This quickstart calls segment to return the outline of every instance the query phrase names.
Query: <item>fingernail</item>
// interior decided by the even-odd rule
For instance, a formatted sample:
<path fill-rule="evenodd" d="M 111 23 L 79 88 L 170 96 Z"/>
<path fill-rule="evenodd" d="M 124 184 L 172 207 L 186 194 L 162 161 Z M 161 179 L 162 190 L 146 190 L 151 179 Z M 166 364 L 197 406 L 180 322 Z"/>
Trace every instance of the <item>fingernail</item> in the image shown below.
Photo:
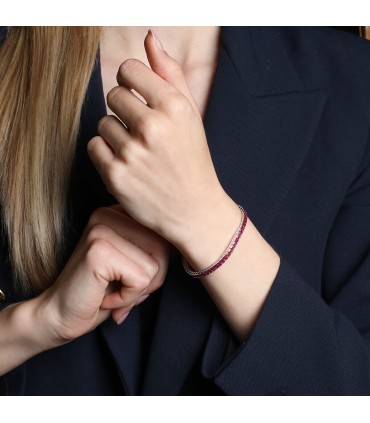
<path fill-rule="evenodd" d="M 117 325 L 118 325 L 122 324 L 124 320 L 125 320 L 129 313 L 128 311 L 127 313 L 123 314 L 119 320 L 117 321 Z"/>
<path fill-rule="evenodd" d="M 150 33 L 154 40 L 156 45 L 158 45 L 156 46 L 162 50 L 163 50 L 163 47 L 161 41 L 159 39 L 151 29 L 150 28 L 148 32 Z"/>

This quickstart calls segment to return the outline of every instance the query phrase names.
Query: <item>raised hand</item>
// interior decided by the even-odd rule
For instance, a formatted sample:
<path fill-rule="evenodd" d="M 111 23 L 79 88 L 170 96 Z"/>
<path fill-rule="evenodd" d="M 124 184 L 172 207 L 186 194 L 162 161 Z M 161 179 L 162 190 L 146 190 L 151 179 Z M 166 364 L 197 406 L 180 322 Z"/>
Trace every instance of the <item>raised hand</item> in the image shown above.
<path fill-rule="evenodd" d="M 189 89 L 180 65 L 166 53 L 149 32 L 144 43 L 146 52 L 151 68 L 137 59 L 128 59 L 120 66 L 117 77 L 118 85 L 109 92 L 107 98 L 109 107 L 119 118 L 112 116 L 105 117 L 100 121 L 98 129 L 100 136 L 95 137 L 89 142 L 88 152 L 108 189 L 131 216 L 144 225 L 152 229 L 177 246 L 199 233 L 206 222 L 210 222 L 211 215 L 228 207 L 228 212 L 237 225 L 240 214 L 238 208 L 225 193 L 219 182 L 210 156 L 201 116 Z M 145 102 L 132 92 L 133 88 Z"/>

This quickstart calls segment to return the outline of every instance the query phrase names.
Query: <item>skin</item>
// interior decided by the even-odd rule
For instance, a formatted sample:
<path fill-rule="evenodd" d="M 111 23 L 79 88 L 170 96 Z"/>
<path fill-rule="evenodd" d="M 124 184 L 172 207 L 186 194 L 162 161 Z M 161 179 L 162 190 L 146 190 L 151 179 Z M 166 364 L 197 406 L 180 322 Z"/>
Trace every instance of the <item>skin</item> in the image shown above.
<path fill-rule="evenodd" d="M 108 105 L 115 115 L 104 117 L 97 126 L 100 135 L 89 141 L 88 152 L 108 189 L 128 213 L 141 224 L 151 229 L 174 245 L 195 270 L 207 267 L 219 257 L 227 246 L 240 221 L 240 212 L 238 206 L 225 192 L 218 180 L 209 151 L 200 111 L 188 85 L 180 64 L 163 49 L 160 41 L 149 32 L 143 41 L 149 66 L 135 58 L 126 59 L 119 68 L 116 87 L 109 91 L 107 98 Z M 280 266 L 280 258 L 249 219 L 243 236 L 229 260 L 215 272 L 200 279 L 237 338 L 242 341 L 248 337 L 257 319 Z"/>
<path fill-rule="evenodd" d="M 185 29 L 157 28 L 168 44 L 167 50 L 176 52 L 177 61 L 157 44 L 151 34 L 144 36 L 145 59 L 132 58 L 122 61 L 121 51 L 129 51 L 133 58 L 143 29 L 131 27 L 129 38 L 126 27 L 104 34 L 102 46 L 109 44 L 112 50 L 102 49 L 103 55 L 115 67 L 120 67 L 114 84 L 108 70 L 104 87 L 119 84 L 108 89 L 107 104 L 112 115 L 99 122 L 99 135 L 89 142 L 88 153 L 109 190 L 121 205 L 97 210 L 92 216 L 68 263 L 52 286 L 36 298 L 9 306 L 0 312 L 0 376 L 43 351 L 60 346 L 92 330 L 110 316 L 121 325 L 131 310 L 162 285 L 167 271 L 169 256 L 176 249 L 197 270 L 208 266 L 217 259 L 227 246 L 240 221 L 240 209 L 223 189 L 218 180 L 207 145 L 202 119 L 217 56 L 218 29 L 214 27 Z M 215 272 L 200 280 L 238 339 L 244 342 L 252 330 L 280 266 L 280 257 L 260 234 L 249 219 L 245 231 L 229 260 Z M 126 48 L 115 49 L 120 40 Z"/>
<path fill-rule="evenodd" d="M 120 324 L 124 321 L 131 309 L 147 298 L 148 295 L 162 285 L 167 271 L 169 252 L 169 244 L 152 231 L 133 221 L 121 208 L 117 207 L 99 209 L 94 212 L 80 240 L 67 264 L 53 285 L 36 298 L 9 306 L 0 312 L 0 375 L 4 374 L 33 356 L 46 350 L 57 347 L 73 340 L 95 328 L 110 316 Z"/>
<path fill-rule="evenodd" d="M 166 51 L 180 64 L 198 108 L 203 116 L 206 106 L 213 76 L 217 63 L 220 38 L 220 27 L 182 26 L 175 27 L 155 27 L 155 31 L 166 47 Z M 143 41 L 148 31 L 148 27 L 125 26 L 127 27 L 103 27 L 100 42 L 100 53 L 103 88 L 105 95 L 117 84 L 116 78 L 119 67 L 125 59 L 134 58 L 138 59 L 150 67 L 146 53 L 143 47 Z M 107 103 L 108 113 L 113 114 L 113 112 Z M 134 93 L 144 101 L 139 93 Z"/>

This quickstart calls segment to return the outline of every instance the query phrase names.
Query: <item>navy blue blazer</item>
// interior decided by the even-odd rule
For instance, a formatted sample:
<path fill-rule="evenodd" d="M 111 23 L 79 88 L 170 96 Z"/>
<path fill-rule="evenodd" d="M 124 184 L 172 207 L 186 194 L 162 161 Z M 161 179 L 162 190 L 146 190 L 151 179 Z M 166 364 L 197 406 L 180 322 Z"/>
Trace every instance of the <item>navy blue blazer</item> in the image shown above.
<path fill-rule="evenodd" d="M 370 43 L 353 35 L 327 28 L 222 27 L 218 64 L 204 121 L 209 146 L 218 176 L 227 193 L 246 209 L 253 223 L 281 257 L 281 266 L 249 340 L 228 351 L 232 333 L 200 283 L 188 277 L 183 270 L 179 257 L 173 258 L 164 286 L 142 305 L 134 309 L 122 327 L 108 320 L 95 330 L 64 346 L 42 353 L 7 374 L 3 379 L 3 392 L 12 395 L 42 394 L 89 395 L 125 394 L 166 395 L 190 394 L 265 395 L 370 395 L 370 151 L 369 144 L 370 114 Z M 98 54 L 81 117 L 81 127 L 70 191 L 69 213 L 71 222 L 69 255 L 94 208 L 116 202 L 106 191 L 86 153 L 86 144 L 96 133 L 98 120 L 106 114 Z M 23 299 L 14 292 L 4 242 L 0 270 L 0 288 L 8 295 L 6 304 Z"/>

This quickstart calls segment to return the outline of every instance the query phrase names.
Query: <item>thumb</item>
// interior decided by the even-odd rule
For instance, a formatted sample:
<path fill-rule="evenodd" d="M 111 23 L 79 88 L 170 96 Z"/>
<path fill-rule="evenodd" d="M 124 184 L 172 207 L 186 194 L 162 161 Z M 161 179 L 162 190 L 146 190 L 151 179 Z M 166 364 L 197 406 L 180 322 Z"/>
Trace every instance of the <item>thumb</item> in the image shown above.
<path fill-rule="evenodd" d="M 149 30 L 144 40 L 144 45 L 149 63 L 153 71 L 176 88 L 187 97 L 196 112 L 199 114 L 199 109 L 192 95 L 184 75 L 180 64 L 164 50 L 162 44 L 159 39 L 152 30 Z"/>

